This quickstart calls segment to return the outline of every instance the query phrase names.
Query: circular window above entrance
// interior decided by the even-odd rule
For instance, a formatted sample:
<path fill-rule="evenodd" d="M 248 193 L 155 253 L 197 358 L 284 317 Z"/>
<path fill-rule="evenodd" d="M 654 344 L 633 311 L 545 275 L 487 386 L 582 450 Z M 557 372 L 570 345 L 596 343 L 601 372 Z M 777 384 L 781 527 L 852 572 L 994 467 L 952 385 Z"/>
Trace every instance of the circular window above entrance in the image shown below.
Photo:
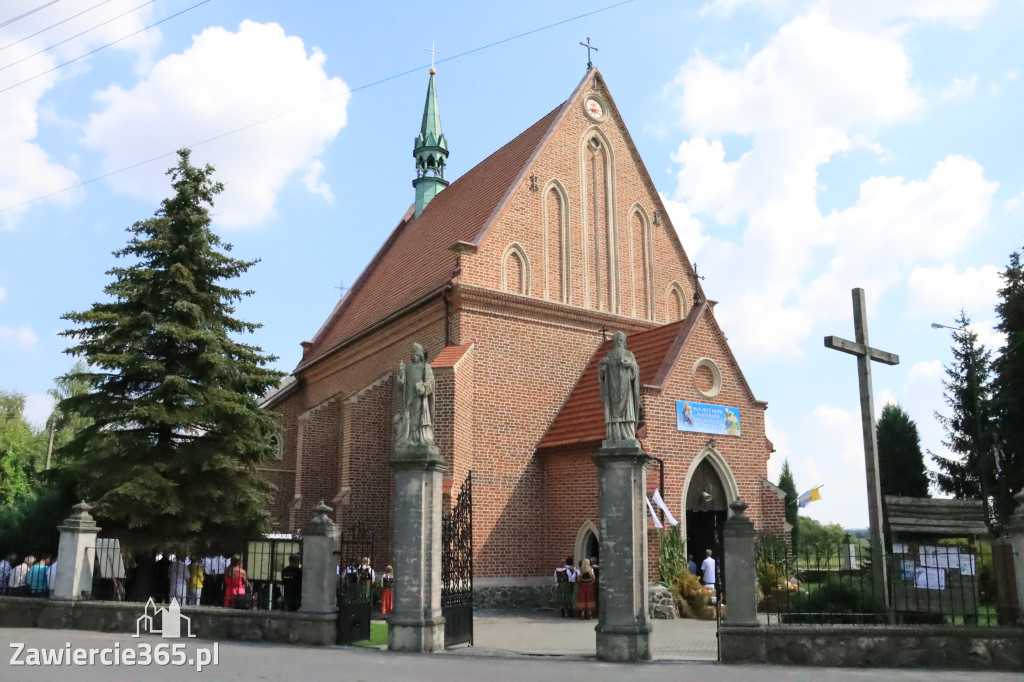
<path fill-rule="evenodd" d="M 722 386 L 722 379 L 720 370 L 713 360 L 705 357 L 700 359 L 695 362 L 693 367 L 695 388 L 705 397 L 712 398 L 718 395 Z"/>

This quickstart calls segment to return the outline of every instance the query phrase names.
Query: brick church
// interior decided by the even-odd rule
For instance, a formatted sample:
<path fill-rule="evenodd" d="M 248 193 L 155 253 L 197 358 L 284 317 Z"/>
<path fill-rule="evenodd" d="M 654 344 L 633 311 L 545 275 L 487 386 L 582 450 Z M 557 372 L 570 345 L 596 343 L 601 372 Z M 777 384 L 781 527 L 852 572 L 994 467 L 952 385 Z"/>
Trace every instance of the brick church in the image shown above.
<path fill-rule="evenodd" d="M 278 458 L 261 469 L 277 490 L 272 512 L 278 531 L 294 531 L 306 522 L 321 499 L 333 508 L 340 526 L 362 521 L 375 532 L 374 564 L 391 562 L 394 479 L 388 464 L 393 448 L 392 417 L 397 410 L 395 373 L 415 341 L 424 345 L 435 375 L 435 440 L 450 467 L 445 477 L 446 505 L 472 470 L 474 563 L 476 586 L 550 584 L 552 569 L 566 557 L 599 555 L 597 471 L 591 460 L 605 434 L 596 374 L 598 362 L 610 350 L 612 331 L 623 330 L 639 364 L 645 419 L 639 435 L 646 450 L 661 461 L 648 472 L 649 493 L 659 488 L 696 556 L 709 546 L 721 551 L 721 530 L 730 502 L 740 497 L 750 505 L 747 514 L 763 531 L 782 532 L 785 521 L 780 490 L 766 480 L 766 463 L 773 447 L 765 435 L 765 402 L 758 400 L 742 374 L 654 186 L 599 70 L 592 67 L 567 99 L 453 183 L 444 178 L 449 145 L 442 130 L 432 69 L 420 131 L 415 140 L 415 199 L 366 268 L 309 342 L 289 381 L 263 403 L 282 416 Z M 649 564 L 656 575 L 657 535 L 651 532 Z"/>

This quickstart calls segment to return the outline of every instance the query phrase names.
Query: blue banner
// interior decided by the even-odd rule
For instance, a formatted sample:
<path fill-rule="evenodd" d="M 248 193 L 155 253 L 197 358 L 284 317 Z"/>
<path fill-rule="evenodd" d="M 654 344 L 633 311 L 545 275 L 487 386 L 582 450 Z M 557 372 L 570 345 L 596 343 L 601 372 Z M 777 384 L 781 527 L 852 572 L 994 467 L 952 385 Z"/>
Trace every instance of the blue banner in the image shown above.
<path fill-rule="evenodd" d="M 677 404 L 677 430 L 684 431 L 706 433 L 720 435 L 741 436 L 740 412 L 738 408 L 679 400 Z"/>

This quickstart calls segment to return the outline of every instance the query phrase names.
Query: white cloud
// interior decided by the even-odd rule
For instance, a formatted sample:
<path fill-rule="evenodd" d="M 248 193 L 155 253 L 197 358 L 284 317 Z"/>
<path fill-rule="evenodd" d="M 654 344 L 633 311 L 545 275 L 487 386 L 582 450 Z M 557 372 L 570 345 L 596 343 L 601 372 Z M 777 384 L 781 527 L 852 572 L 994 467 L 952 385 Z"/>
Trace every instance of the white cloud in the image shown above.
<path fill-rule="evenodd" d="M 727 132 L 746 134 L 769 131 L 825 127 L 842 130 L 867 123 L 883 123 L 901 120 L 919 106 L 919 98 L 908 86 L 910 60 L 895 36 L 842 29 L 832 24 L 825 13 L 813 12 L 796 18 L 784 27 L 739 70 L 729 70 L 698 54 L 685 63 L 676 78 L 676 84 L 686 86 L 680 100 L 683 123 L 699 135 Z"/>
<path fill-rule="evenodd" d="M 992 320 L 985 320 L 968 325 L 969 330 L 977 334 L 979 343 L 983 344 L 988 350 L 994 351 L 1001 348 L 1006 345 L 1007 337 L 1003 332 L 998 331 L 994 328 L 995 322 Z"/>
<path fill-rule="evenodd" d="M 689 207 L 685 203 L 672 200 L 663 195 L 659 195 L 664 204 L 670 220 L 691 263 L 693 263 L 700 250 L 710 239 L 703 231 L 703 224 L 693 216 Z"/>
<path fill-rule="evenodd" d="M 69 67 L 41 75 L 65 61 L 85 54 L 90 50 L 141 29 L 152 13 L 151 6 L 128 12 L 139 4 L 133 0 L 112 0 L 39 36 L 22 40 L 60 20 L 96 5 L 93 0 L 65 0 L 58 6 L 38 11 L 0 29 L 0 46 L 4 46 L 3 63 L 10 66 L 0 71 L 0 89 L 15 86 L 1 95 L 4 99 L 0 113 L 0 209 L 8 208 L 76 184 L 80 177 L 61 160 L 53 158 L 37 141 L 43 97 L 60 83 L 89 68 L 90 58 L 85 59 Z M 112 45 L 110 49 L 137 52 L 144 57 L 160 39 L 159 31 L 152 29 Z M 4 4 L 6 15 L 18 16 L 39 5 L 37 0 L 15 0 Z M 0 213 L 0 224 L 9 229 L 16 227 L 20 217 L 30 209 L 31 204 Z M 38 55 L 44 49 L 126 12 L 124 16 Z M 45 200 L 64 204 L 72 203 L 82 192 L 59 193 Z"/>
<path fill-rule="evenodd" d="M 4 301 L 7 295 L 7 294 L 6 290 L 2 287 L 0 287 L 0 305 Z"/>
<path fill-rule="evenodd" d="M 334 198 L 331 186 L 321 179 L 321 175 L 325 169 L 323 162 L 318 159 L 311 162 L 307 171 L 303 178 L 303 182 L 307 190 L 312 193 L 320 196 L 330 203 L 333 203 Z"/>
<path fill-rule="evenodd" d="M 967 78 L 954 78 L 952 84 L 941 92 L 940 98 L 945 100 L 949 100 L 963 98 L 971 96 L 975 91 L 979 78 L 976 73 Z"/>
<path fill-rule="evenodd" d="M 909 381 L 914 382 L 918 381 L 931 382 L 935 380 L 942 375 L 943 370 L 941 361 L 937 360 L 931 361 L 921 361 L 914 364 L 910 369 L 907 376 Z"/>
<path fill-rule="evenodd" d="M 152 156 L 282 113 L 290 108 L 331 98 L 326 102 L 197 147 L 194 162 L 214 164 L 227 188 L 216 203 L 216 223 L 225 226 L 256 225 L 272 214 L 277 194 L 292 175 L 306 169 L 307 188 L 322 196 L 331 190 L 320 182 L 313 163 L 345 124 L 349 89 L 340 78 L 329 78 L 324 70 L 325 55 L 314 47 L 309 55 L 300 37 L 288 36 L 279 25 L 243 21 L 236 33 L 214 26 L 203 31 L 184 52 L 164 58 L 155 65 L 150 76 L 127 91 L 115 85 L 96 95 L 104 109 L 90 117 L 85 132 L 85 142 L 103 153 L 104 170 L 114 170 Z M 115 176 L 110 181 L 118 190 L 155 202 L 169 192 L 162 164 Z"/>
<path fill-rule="evenodd" d="M 7 346 L 13 347 L 20 350 L 28 350 L 32 348 L 38 340 L 38 336 L 30 327 L 22 326 L 16 328 L 8 326 L 0 325 L 0 347 Z"/>
<path fill-rule="evenodd" d="M 1024 192 L 1011 198 L 1005 202 L 1005 208 L 1008 210 L 1014 210 L 1024 202 Z"/>
<path fill-rule="evenodd" d="M 26 420 L 37 428 L 43 427 L 53 410 L 54 404 L 53 398 L 47 394 L 30 394 L 25 397 L 25 403 L 23 415 Z"/>
<path fill-rule="evenodd" d="M 770 415 L 765 414 L 765 436 L 774 444 L 775 451 L 771 454 L 767 463 L 767 476 L 770 481 L 777 482 L 781 473 L 782 464 L 790 457 L 789 440 L 789 435 L 779 430 Z"/>
<path fill-rule="evenodd" d="M 822 484 L 822 500 L 801 511 L 823 521 L 844 523 L 848 528 L 866 524 L 866 494 L 863 441 L 859 409 L 850 411 L 821 404 L 802 420 L 799 434 L 792 445 L 795 461 L 794 474 L 800 491 Z"/>
<path fill-rule="evenodd" d="M 954 265 L 948 263 L 937 267 L 918 266 L 913 269 L 908 279 L 909 307 L 914 314 L 935 316 L 937 323 L 954 318 L 961 309 L 978 314 L 989 314 L 998 299 L 998 289 L 1003 285 L 1000 271 L 995 265 L 986 265 L 979 268 L 970 267 L 959 273 Z"/>
<path fill-rule="evenodd" d="M 774 13 L 799 10 L 809 6 L 831 13 L 839 23 L 872 26 L 880 26 L 904 20 L 914 20 L 932 23 L 944 23 L 960 28 L 967 29 L 975 27 L 998 0 L 903 0 L 897 3 L 890 0 L 799 0 L 713 0 L 702 7 L 704 13 L 728 14 L 745 5 L 753 6 Z"/>

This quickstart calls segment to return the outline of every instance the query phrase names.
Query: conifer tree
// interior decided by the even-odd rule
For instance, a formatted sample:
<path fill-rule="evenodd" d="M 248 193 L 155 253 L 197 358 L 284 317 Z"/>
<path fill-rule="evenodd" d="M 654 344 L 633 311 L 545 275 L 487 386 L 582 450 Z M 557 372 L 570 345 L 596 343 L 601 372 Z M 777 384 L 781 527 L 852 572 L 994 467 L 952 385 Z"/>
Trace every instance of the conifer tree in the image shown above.
<path fill-rule="evenodd" d="M 1003 274 L 1004 285 L 1000 290 L 996 311 L 999 321 L 995 328 L 1007 335 L 1007 344 L 993 363 L 994 377 L 992 385 L 993 397 L 993 411 L 996 427 L 996 441 L 993 448 L 991 465 L 992 469 L 994 510 L 997 524 L 1001 525 L 1008 521 L 1015 508 L 1014 494 L 1024 488 L 1024 269 L 1019 251 L 1010 254 L 1010 262 Z"/>
<path fill-rule="evenodd" d="M 911 497 L 928 497 L 929 480 L 920 443 L 920 438 L 916 424 L 899 404 L 889 402 L 883 408 L 876 426 L 881 488 L 883 495 L 895 495 Z"/>
<path fill-rule="evenodd" d="M 213 180 L 213 167 L 192 167 L 189 150 L 180 150 L 177 165 L 168 171 L 174 191 L 152 218 L 134 223 L 127 246 L 113 254 L 130 262 L 107 272 L 114 278 L 104 291 L 112 300 L 63 316 L 77 325 L 62 334 L 76 341 L 66 352 L 85 359 L 90 367 L 72 378 L 88 382 L 89 393 L 67 397 L 59 407 L 64 414 L 83 416 L 89 423 L 58 453 L 78 483 L 79 494 L 94 503 L 104 529 L 133 548 L 229 544 L 233 546 L 265 527 L 270 488 L 256 476 L 255 465 L 273 455 L 271 436 L 277 427 L 274 414 L 259 409 L 256 400 L 279 380 L 280 374 L 268 366 L 277 359 L 237 339 L 261 326 L 234 317 L 236 303 L 254 293 L 225 285 L 258 262 L 233 259 L 227 254 L 232 248 L 211 231 L 209 208 L 224 185 Z"/>
<path fill-rule="evenodd" d="M 792 547 L 794 554 L 797 549 L 799 530 L 799 510 L 797 504 L 798 495 L 794 478 L 787 458 L 782 465 L 778 486 L 785 494 L 785 512 L 786 520 L 792 527 L 791 535 Z"/>
<path fill-rule="evenodd" d="M 983 499 L 987 515 L 991 511 L 987 493 L 990 481 L 985 464 L 989 458 L 992 442 L 990 391 L 991 354 L 978 340 L 977 334 L 967 328 L 971 320 L 963 310 L 956 322 L 958 328 L 953 331 L 953 363 L 945 368 L 947 379 L 943 382 L 945 403 L 951 408 L 950 417 L 935 413 L 946 435 L 943 445 L 957 456 L 947 457 L 932 453 L 931 457 L 940 470 L 935 474 L 935 481 L 939 490 L 958 499 Z"/>

